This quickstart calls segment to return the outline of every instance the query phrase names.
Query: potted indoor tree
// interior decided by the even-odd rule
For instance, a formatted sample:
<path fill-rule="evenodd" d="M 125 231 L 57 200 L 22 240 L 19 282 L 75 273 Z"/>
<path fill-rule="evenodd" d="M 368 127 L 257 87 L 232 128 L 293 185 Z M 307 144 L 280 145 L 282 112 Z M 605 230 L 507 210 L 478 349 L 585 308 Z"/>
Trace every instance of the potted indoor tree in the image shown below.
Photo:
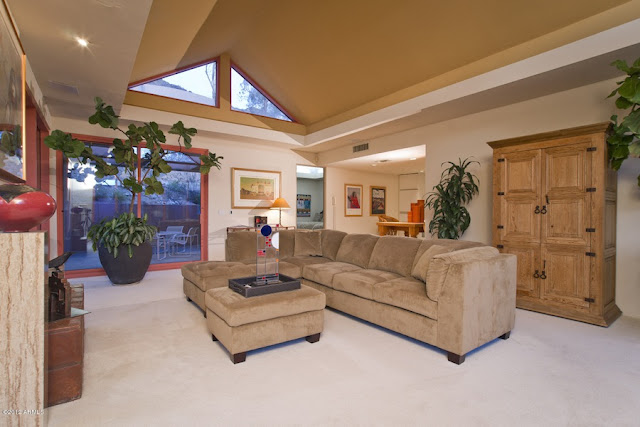
<path fill-rule="evenodd" d="M 150 264 L 152 253 L 152 248 L 150 243 L 157 231 L 156 227 L 147 224 L 147 215 L 140 219 L 134 212 L 134 205 L 137 195 L 141 193 L 148 195 L 164 193 L 164 187 L 158 177 L 173 170 L 164 157 L 169 153 L 162 147 L 167 138 L 156 122 L 145 123 L 139 126 L 131 123 L 125 131 L 119 125 L 119 117 L 115 113 L 113 107 L 104 103 L 101 98 L 95 97 L 95 112 L 89 119 L 89 123 L 116 130 L 122 134 L 124 138 L 114 138 L 110 156 L 114 163 L 108 163 L 83 142 L 60 130 L 53 131 L 45 140 L 45 144 L 52 149 L 60 151 L 68 158 L 77 160 L 83 164 L 91 163 L 95 168 L 96 180 L 111 176 L 131 195 L 128 212 L 113 218 L 106 218 L 91 227 L 87 236 L 92 242 L 94 251 L 98 250 L 101 263 L 113 284 L 135 283 L 142 280 Z M 180 120 L 169 129 L 168 134 L 177 135 L 177 143 L 179 147 L 191 148 L 191 141 L 198 131 L 194 128 L 186 128 Z M 207 174 L 213 166 L 220 169 L 222 157 L 212 153 L 200 155 L 200 173 Z M 138 159 L 144 147 L 148 150 L 142 169 L 138 175 Z"/>
<path fill-rule="evenodd" d="M 640 157 L 640 57 L 630 67 L 624 60 L 618 60 L 610 64 L 628 75 L 625 79 L 619 82 L 617 87 L 608 97 L 618 96 L 615 103 L 618 108 L 622 110 L 628 111 L 624 117 L 620 118 L 620 123 L 617 115 L 611 116 L 612 126 L 612 130 L 607 140 L 610 164 L 613 169 L 618 170 L 624 161 L 629 157 Z M 640 186 L 640 174 L 638 177 L 638 186 Z"/>
<path fill-rule="evenodd" d="M 472 161 L 468 159 L 463 160 L 459 159 L 459 163 L 446 162 L 441 165 L 449 164 L 450 166 L 442 172 L 440 181 L 427 196 L 425 203 L 425 208 L 433 209 L 433 218 L 429 224 L 429 233 L 442 239 L 459 239 L 469 226 L 471 221 L 470 215 L 464 205 L 470 202 L 473 196 L 479 193 L 478 178 L 466 169 L 473 163 L 480 163 L 476 161 Z"/>

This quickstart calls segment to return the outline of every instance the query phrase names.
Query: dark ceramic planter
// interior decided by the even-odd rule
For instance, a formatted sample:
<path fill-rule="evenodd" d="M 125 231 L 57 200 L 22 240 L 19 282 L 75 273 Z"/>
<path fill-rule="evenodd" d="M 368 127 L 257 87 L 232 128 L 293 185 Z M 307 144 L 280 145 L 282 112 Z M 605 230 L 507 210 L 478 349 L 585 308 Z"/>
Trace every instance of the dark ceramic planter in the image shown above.
<path fill-rule="evenodd" d="M 104 269 L 113 284 L 129 284 L 141 281 L 144 277 L 149 267 L 152 256 L 152 247 L 149 242 L 145 242 L 138 246 L 132 246 L 133 250 L 133 257 L 129 258 L 127 245 L 120 246 L 118 256 L 114 259 L 113 254 L 109 253 L 107 249 L 101 246 L 98 248 L 99 258 Z"/>

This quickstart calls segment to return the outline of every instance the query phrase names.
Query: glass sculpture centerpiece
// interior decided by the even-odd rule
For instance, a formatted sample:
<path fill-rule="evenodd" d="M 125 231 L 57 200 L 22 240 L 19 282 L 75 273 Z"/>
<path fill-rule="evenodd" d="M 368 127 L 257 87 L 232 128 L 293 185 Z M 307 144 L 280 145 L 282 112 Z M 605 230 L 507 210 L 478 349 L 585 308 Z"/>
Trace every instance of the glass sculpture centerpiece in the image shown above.
<path fill-rule="evenodd" d="M 245 297 L 250 297 L 298 289 L 301 287 L 299 280 L 290 277 L 279 273 L 280 235 L 278 228 L 264 224 L 259 226 L 258 232 L 256 234 L 256 275 L 248 277 L 233 279 L 229 279 L 229 288 Z"/>
<path fill-rule="evenodd" d="M 266 224 L 259 226 L 259 233 L 255 233 L 257 241 L 256 245 L 257 249 L 256 264 L 256 278 L 255 283 L 258 285 L 264 285 L 270 283 L 276 283 L 280 281 L 279 274 L 279 240 L 280 234 L 277 230 Z"/>

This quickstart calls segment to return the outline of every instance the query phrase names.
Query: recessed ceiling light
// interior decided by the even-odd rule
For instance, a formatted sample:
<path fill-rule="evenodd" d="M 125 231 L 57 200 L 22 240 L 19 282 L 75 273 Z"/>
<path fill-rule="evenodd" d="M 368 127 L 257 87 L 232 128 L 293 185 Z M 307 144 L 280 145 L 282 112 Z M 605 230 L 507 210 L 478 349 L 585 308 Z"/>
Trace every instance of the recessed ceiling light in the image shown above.
<path fill-rule="evenodd" d="M 425 171 L 423 170 L 418 171 L 421 173 L 422 173 Z"/>
<path fill-rule="evenodd" d="M 76 37 L 75 39 L 78 44 L 83 47 L 87 47 L 89 43 L 88 42 L 86 39 L 80 37 Z"/>
<path fill-rule="evenodd" d="M 412 160 L 411 161 L 418 159 L 415 157 L 413 157 L 408 160 Z"/>
<path fill-rule="evenodd" d="M 375 163 L 370 165 L 373 167 L 376 167 L 377 165 Z"/>

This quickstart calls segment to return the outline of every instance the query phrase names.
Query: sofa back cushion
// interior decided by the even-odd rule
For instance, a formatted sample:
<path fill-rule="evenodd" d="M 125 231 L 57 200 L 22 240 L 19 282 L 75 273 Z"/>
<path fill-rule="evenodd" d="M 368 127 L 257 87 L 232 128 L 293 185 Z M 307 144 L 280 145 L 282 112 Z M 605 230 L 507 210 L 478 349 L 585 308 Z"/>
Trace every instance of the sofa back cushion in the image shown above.
<path fill-rule="evenodd" d="M 499 251 L 495 248 L 488 246 L 474 247 L 455 251 L 434 256 L 430 262 L 426 278 L 426 289 L 428 297 L 434 301 L 438 301 L 439 297 L 444 285 L 449 269 L 452 264 L 489 259 L 499 255 Z"/>
<path fill-rule="evenodd" d="M 322 249 L 322 253 L 323 257 L 327 258 L 335 262 L 335 260 L 343 238 L 348 234 L 341 231 L 324 229 L 326 230 L 321 230 L 322 238 L 321 237 Z"/>
<path fill-rule="evenodd" d="M 448 248 L 449 252 L 452 251 L 464 249 L 474 247 L 486 246 L 487 245 L 482 243 L 471 241 L 458 240 L 448 239 L 424 239 L 417 252 L 413 264 L 413 268 L 415 268 L 418 262 L 426 250 L 433 245 L 437 245 Z"/>
<path fill-rule="evenodd" d="M 380 237 L 368 234 L 347 234 L 342 241 L 336 256 L 336 261 L 353 264 L 363 268 L 368 268 L 369 262 L 373 249 L 379 238 Z"/>
<path fill-rule="evenodd" d="M 319 230 L 315 231 L 305 230 L 296 230 L 295 235 L 294 256 L 322 256 L 322 249 L 321 238 L 322 236 Z"/>
<path fill-rule="evenodd" d="M 279 251 L 281 259 L 292 257 L 294 256 L 295 236 L 295 230 L 280 230 L 279 233 Z"/>
<path fill-rule="evenodd" d="M 264 245 L 264 236 L 260 235 L 252 230 L 250 231 L 236 231 L 227 233 L 227 238 L 225 241 L 225 260 L 228 261 L 244 262 L 256 259 L 257 239 L 261 239 L 260 243 Z"/>
<path fill-rule="evenodd" d="M 414 265 L 411 272 L 412 277 L 423 282 L 426 282 L 426 278 L 430 263 L 433 257 L 440 254 L 445 253 L 451 252 L 453 249 L 449 247 L 433 244 L 426 250 Z"/>
<path fill-rule="evenodd" d="M 370 269 L 382 270 L 399 274 L 403 276 L 410 276 L 414 259 L 421 241 L 415 238 L 390 236 L 384 236 L 379 238 L 372 252 L 368 267 Z"/>

